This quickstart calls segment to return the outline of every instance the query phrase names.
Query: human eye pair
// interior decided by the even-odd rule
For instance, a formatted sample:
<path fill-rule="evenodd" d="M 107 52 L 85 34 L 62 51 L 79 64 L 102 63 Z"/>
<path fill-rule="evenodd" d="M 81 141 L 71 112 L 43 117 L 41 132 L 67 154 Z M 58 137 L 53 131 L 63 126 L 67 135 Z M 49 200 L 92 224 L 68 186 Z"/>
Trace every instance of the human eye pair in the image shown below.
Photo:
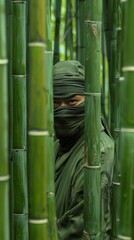
<path fill-rule="evenodd" d="M 63 99 L 54 99 L 54 105 L 55 107 L 66 106 L 75 106 L 76 105 L 78 101 L 77 98 L 73 97 L 69 98 Z"/>

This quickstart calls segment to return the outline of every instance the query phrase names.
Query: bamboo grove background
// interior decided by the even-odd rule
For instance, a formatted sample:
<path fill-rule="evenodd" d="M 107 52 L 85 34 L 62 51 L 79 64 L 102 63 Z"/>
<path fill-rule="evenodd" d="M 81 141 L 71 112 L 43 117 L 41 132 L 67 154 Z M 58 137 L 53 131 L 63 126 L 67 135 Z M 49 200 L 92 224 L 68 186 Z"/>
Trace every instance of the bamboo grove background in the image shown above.
<path fill-rule="evenodd" d="M 43 240 L 58 240 L 56 224 L 54 189 L 54 146 L 53 109 L 52 68 L 53 64 L 60 60 L 77 59 L 85 66 L 85 79 L 86 83 L 85 92 L 86 99 L 85 108 L 85 126 L 86 130 L 85 141 L 90 157 L 85 164 L 84 228 L 83 239 L 93 239 L 100 231 L 101 226 L 100 219 L 100 163 L 99 128 L 101 111 L 105 118 L 115 142 L 114 172 L 112 194 L 112 234 L 111 239 L 134 239 L 134 163 L 134 112 L 133 108 L 134 82 L 134 34 L 132 30 L 134 19 L 134 2 L 130 0 L 45 0 L 0 0 L 0 131 L 1 135 L 0 140 L 0 240 L 31 240 L 36 239 Z M 92 157 L 96 153 L 97 160 L 92 166 Z M 93 195 L 88 191 L 93 185 L 95 181 Z M 96 145 L 97 152 L 93 151 L 92 145 Z M 93 201 L 96 208 L 91 208 Z M 93 134 L 94 139 L 90 138 Z"/>

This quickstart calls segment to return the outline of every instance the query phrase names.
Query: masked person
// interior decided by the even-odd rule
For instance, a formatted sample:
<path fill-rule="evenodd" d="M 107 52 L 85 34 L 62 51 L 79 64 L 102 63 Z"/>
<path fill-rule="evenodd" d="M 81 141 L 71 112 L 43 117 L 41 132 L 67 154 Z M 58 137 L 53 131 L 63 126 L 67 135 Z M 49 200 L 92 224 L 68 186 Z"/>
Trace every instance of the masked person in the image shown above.
<path fill-rule="evenodd" d="M 71 60 L 67 61 L 62 61 L 55 64 L 53 72 L 54 86 L 54 123 L 57 140 L 55 144 L 55 188 L 56 200 L 57 222 L 59 238 L 61 240 L 71 240 L 82 239 L 84 219 L 83 221 L 84 195 L 84 124 L 84 84 L 85 86 L 84 77 L 84 68 L 77 60 Z M 114 143 L 112 139 L 108 136 L 107 131 L 103 125 L 102 125 L 100 129 L 101 160 L 101 239 L 104 240 L 110 239 L 111 221 L 111 212 L 110 200 L 113 166 Z"/>

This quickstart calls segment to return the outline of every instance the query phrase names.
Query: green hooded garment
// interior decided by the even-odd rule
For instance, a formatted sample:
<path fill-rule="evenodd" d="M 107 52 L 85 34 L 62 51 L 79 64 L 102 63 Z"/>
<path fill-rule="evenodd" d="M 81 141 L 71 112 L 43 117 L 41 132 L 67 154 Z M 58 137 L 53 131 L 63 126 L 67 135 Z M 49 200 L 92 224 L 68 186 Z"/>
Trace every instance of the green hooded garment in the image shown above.
<path fill-rule="evenodd" d="M 80 104 L 79 106 L 73 107 L 55 107 L 54 112 L 56 136 L 60 139 L 55 142 L 55 185 L 56 203 L 57 221 L 59 240 L 71 240 L 82 239 L 84 219 L 83 220 L 84 198 L 84 104 Z M 101 240 L 106 240 L 111 239 L 110 235 L 111 229 L 111 193 L 113 170 L 114 144 L 103 122 L 100 128 L 101 163 Z M 84 95 L 84 67 L 77 61 L 66 61 L 57 63 L 54 67 L 54 98 L 67 98 L 77 94 L 78 95 Z"/>

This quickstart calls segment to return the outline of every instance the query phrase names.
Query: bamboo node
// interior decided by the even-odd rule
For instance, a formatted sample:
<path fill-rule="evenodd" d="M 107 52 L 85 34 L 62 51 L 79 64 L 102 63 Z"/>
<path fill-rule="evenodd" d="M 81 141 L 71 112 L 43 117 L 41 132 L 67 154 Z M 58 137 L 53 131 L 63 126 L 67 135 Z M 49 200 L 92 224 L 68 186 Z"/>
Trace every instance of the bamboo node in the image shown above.
<path fill-rule="evenodd" d="M 8 59 L 0 59 L 0 65 L 3 65 L 8 63 Z"/>
<path fill-rule="evenodd" d="M 48 219 L 46 218 L 44 219 L 29 219 L 29 223 L 32 224 L 44 224 L 48 223 Z"/>
<path fill-rule="evenodd" d="M 11 75 L 16 78 L 21 78 L 26 77 L 26 75 Z"/>
<path fill-rule="evenodd" d="M 99 21 L 95 20 L 97 21 L 93 20 L 95 21 L 91 20 L 85 20 L 85 23 L 94 23 L 92 24 L 96 23 L 94 24 L 99 23 L 103 22 L 101 21 Z"/>
<path fill-rule="evenodd" d="M 119 235 L 118 234 L 118 238 L 122 240 L 132 240 L 132 238 L 127 236 Z"/>
<path fill-rule="evenodd" d="M 134 66 L 124 66 L 126 67 L 122 67 L 122 71 L 124 72 L 131 71 L 129 72 L 134 71 Z"/>
<path fill-rule="evenodd" d="M 31 42 L 27 45 L 30 47 L 44 47 L 45 49 L 46 45 L 46 44 L 42 42 Z"/>
<path fill-rule="evenodd" d="M 23 148 L 12 148 L 12 152 L 18 153 L 19 152 L 26 152 L 27 150 L 25 145 Z"/>
<path fill-rule="evenodd" d="M 0 176 L 0 182 L 8 181 L 10 178 L 10 176 L 8 175 L 4 176 Z"/>
<path fill-rule="evenodd" d="M 85 92 L 84 94 L 88 96 L 101 96 L 101 93 L 89 93 Z"/>
<path fill-rule="evenodd" d="M 134 133 L 134 128 L 121 128 L 121 130 L 119 131 L 129 133 Z"/>
<path fill-rule="evenodd" d="M 114 185 L 116 185 L 120 186 L 120 183 L 118 182 L 113 182 Z"/>
<path fill-rule="evenodd" d="M 50 195 L 54 196 L 55 195 L 54 192 L 47 192 L 48 195 Z"/>
<path fill-rule="evenodd" d="M 53 54 L 53 52 L 51 51 L 46 50 L 45 53 L 49 53 Z"/>
<path fill-rule="evenodd" d="M 50 136 L 51 135 L 49 131 L 45 130 L 46 131 L 40 130 L 41 131 L 37 130 L 30 130 L 28 133 L 29 136 Z"/>
<path fill-rule="evenodd" d="M 120 128 L 115 128 L 114 131 L 116 132 L 120 132 Z"/>
<path fill-rule="evenodd" d="M 116 30 L 119 31 L 123 29 L 121 27 L 117 27 Z"/>
<path fill-rule="evenodd" d="M 124 77 L 120 77 L 119 79 L 120 81 L 124 81 L 126 79 Z"/>
<path fill-rule="evenodd" d="M 84 165 L 85 168 L 92 169 L 100 169 L 101 167 L 101 165 L 91 166 Z"/>

